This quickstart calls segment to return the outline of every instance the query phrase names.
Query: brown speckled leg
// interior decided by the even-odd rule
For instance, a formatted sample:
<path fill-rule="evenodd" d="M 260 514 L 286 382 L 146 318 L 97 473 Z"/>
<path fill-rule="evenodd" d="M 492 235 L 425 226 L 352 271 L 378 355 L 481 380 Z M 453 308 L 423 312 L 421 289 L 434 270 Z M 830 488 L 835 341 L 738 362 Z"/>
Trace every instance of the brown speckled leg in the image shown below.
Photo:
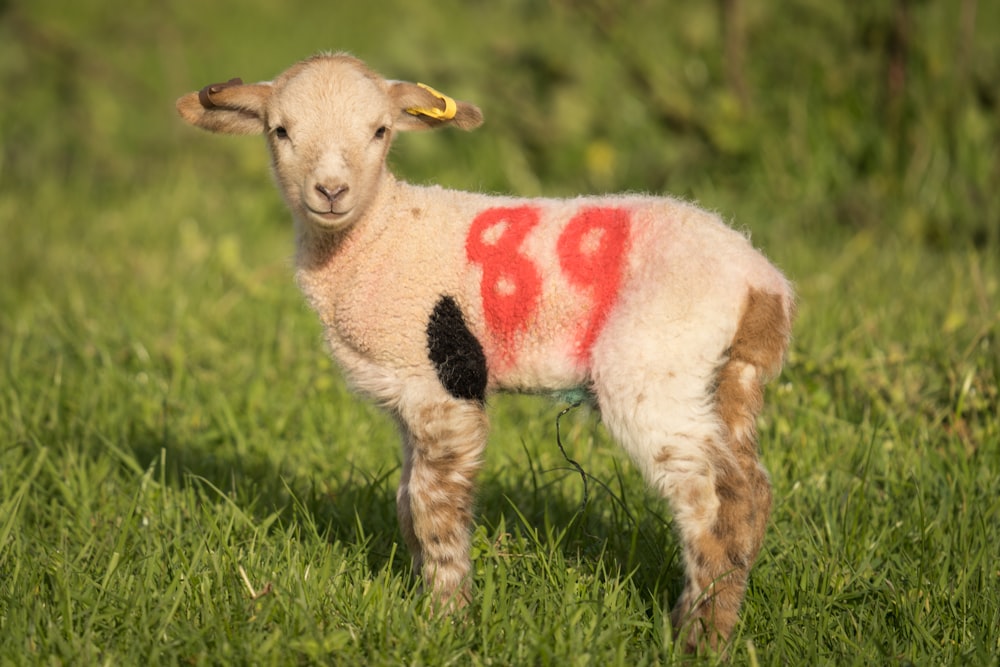
<path fill-rule="evenodd" d="M 417 406 L 399 417 L 403 429 L 404 451 L 403 470 L 397 496 L 397 507 L 403 535 L 413 557 L 414 567 L 421 572 L 426 587 L 432 591 L 438 602 L 447 605 L 462 606 L 468 602 L 470 587 L 468 576 L 470 567 L 469 552 L 475 477 L 478 472 L 487 437 L 487 419 L 481 403 L 466 400 L 444 399 Z"/>

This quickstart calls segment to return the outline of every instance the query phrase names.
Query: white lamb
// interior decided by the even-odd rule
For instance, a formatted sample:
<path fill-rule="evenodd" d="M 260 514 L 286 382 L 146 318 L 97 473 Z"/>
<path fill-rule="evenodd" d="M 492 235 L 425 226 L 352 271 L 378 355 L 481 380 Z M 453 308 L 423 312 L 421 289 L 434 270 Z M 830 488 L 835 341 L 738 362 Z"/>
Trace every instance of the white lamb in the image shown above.
<path fill-rule="evenodd" d="M 672 507 L 683 550 L 687 582 L 671 618 L 687 650 L 722 646 L 736 623 L 749 572 L 761 545 L 771 506 L 770 479 L 758 461 L 755 419 L 762 406 L 763 382 L 779 372 L 790 334 L 794 298 L 789 283 L 746 239 L 709 213 L 676 199 L 645 196 L 588 197 L 568 200 L 508 198 L 411 185 L 396 179 L 385 166 L 394 133 L 453 125 L 472 130 L 483 122 L 479 109 L 419 84 L 385 80 L 348 54 L 317 55 L 297 64 L 272 81 L 245 85 L 236 78 L 181 97 L 176 106 L 187 123 L 218 133 L 265 135 L 278 185 L 295 218 L 298 283 L 321 319 L 331 351 L 354 388 L 376 400 L 400 423 L 404 464 L 396 502 L 403 535 L 425 582 L 440 603 L 454 607 L 467 603 L 470 593 L 469 537 L 475 480 L 487 439 L 486 396 L 497 390 L 541 392 L 583 391 L 592 396 L 607 428 Z"/>

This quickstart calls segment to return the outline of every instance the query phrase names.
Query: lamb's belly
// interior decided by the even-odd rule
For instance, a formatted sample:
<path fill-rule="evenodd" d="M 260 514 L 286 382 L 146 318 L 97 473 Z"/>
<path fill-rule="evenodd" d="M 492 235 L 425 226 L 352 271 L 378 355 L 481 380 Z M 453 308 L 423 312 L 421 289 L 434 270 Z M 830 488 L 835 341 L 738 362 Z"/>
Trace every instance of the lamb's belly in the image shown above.
<path fill-rule="evenodd" d="M 490 366 L 490 375 L 496 388 L 507 391 L 542 393 L 569 391 L 587 384 L 589 375 L 587 367 L 560 350 L 553 350 L 540 347 L 536 349 L 523 350 L 514 365 L 503 363 Z"/>

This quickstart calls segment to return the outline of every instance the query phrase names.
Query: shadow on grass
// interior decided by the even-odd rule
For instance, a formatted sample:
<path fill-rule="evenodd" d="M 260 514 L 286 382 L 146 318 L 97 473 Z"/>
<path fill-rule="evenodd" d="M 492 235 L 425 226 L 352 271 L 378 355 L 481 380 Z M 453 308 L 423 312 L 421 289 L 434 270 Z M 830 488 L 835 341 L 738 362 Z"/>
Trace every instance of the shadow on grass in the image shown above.
<path fill-rule="evenodd" d="M 142 467 L 156 466 L 153 477 L 174 488 L 201 487 L 211 491 L 200 496 L 204 502 L 233 502 L 243 513 L 262 523 L 276 515 L 268 530 L 282 532 L 291 524 L 330 543 L 351 545 L 363 550 L 372 575 L 389 567 L 394 575 L 412 577 L 409 560 L 397 556 L 406 553 L 396 518 L 395 500 L 398 465 L 380 471 L 351 466 L 335 480 L 289 473 L 259 451 L 241 455 L 221 437 L 184 443 L 163 434 L 146 433 L 132 437 L 130 449 Z M 641 485 L 627 484 L 618 468 L 611 483 L 587 474 L 588 499 L 582 504 L 583 484 L 576 471 L 568 466 L 538 471 L 526 447 L 523 454 L 526 473 L 506 482 L 497 481 L 486 468 L 480 475 L 476 499 L 476 526 L 484 526 L 492 539 L 497 539 L 500 525 L 528 536 L 528 543 L 543 554 L 558 551 L 567 563 L 595 574 L 603 571 L 613 577 L 629 577 L 638 593 L 648 599 L 673 600 L 680 593 L 683 575 L 677 541 L 665 516 L 667 504 L 649 496 Z M 568 494 L 581 493 L 576 498 L 568 497 L 562 480 L 569 479 Z"/>
<path fill-rule="evenodd" d="M 612 483 L 588 474 L 587 499 L 583 502 L 583 485 L 576 471 L 567 466 L 540 472 L 543 484 L 535 485 L 525 477 L 518 477 L 513 484 L 484 479 L 479 486 L 477 522 L 486 526 L 490 534 L 495 534 L 497 526 L 505 525 L 508 532 L 516 527 L 537 543 L 537 549 L 544 553 L 557 548 L 567 561 L 586 570 L 616 573 L 620 577 L 629 577 L 639 593 L 647 597 L 662 597 L 665 592 L 671 601 L 680 591 L 683 571 L 680 565 L 678 543 L 665 516 L 667 504 L 650 497 L 641 484 L 624 485 L 620 469 Z M 580 492 L 576 498 L 559 489 L 564 478 L 570 483 L 568 489 Z M 529 454 L 525 452 L 525 468 L 529 465 Z"/>

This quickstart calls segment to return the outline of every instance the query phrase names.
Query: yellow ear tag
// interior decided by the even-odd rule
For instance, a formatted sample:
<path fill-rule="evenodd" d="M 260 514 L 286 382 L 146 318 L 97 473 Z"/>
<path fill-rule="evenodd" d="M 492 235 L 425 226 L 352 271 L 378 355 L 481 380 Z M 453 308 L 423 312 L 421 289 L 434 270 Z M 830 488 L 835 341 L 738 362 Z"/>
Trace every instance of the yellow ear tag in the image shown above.
<path fill-rule="evenodd" d="M 441 110 L 436 108 L 426 108 L 416 107 L 406 109 L 406 112 L 415 115 L 424 115 L 437 120 L 449 120 L 455 117 L 457 108 L 456 103 L 453 99 L 422 83 L 415 84 L 424 89 L 437 98 L 445 102 L 445 109 Z"/>

